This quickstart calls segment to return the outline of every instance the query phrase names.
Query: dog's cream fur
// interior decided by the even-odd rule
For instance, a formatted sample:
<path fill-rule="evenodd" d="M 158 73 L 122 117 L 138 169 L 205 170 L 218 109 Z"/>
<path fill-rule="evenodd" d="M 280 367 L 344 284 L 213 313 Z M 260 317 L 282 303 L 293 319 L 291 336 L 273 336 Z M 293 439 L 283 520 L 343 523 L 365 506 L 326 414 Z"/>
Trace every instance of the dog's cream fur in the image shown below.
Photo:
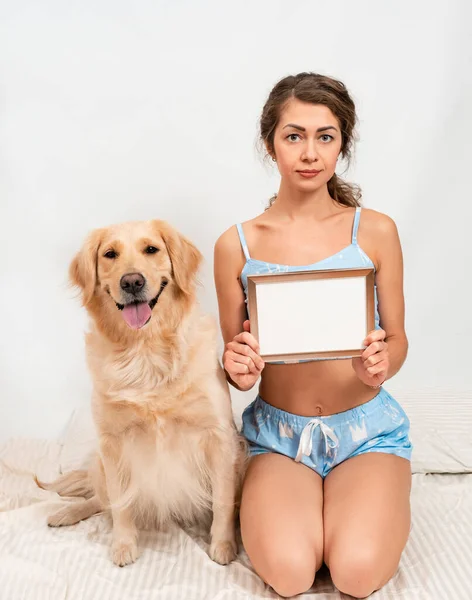
<path fill-rule="evenodd" d="M 83 302 L 91 318 L 91 329 L 86 338 L 87 359 L 94 386 L 92 408 L 100 445 L 90 470 L 67 473 L 51 484 L 38 483 L 42 487 L 56 491 L 63 496 L 83 496 L 85 501 L 68 503 L 47 521 L 50 526 L 70 525 L 99 512 L 111 510 L 113 525 L 112 559 L 119 566 L 135 562 L 137 555 L 137 530 L 174 520 L 185 523 L 201 518 L 212 508 L 210 557 L 224 565 L 236 557 L 235 509 L 244 463 L 243 446 L 234 426 L 228 386 L 217 356 L 216 324 L 213 318 L 202 315 L 196 301 L 196 276 L 202 257 L 193 244 L 162 220 L 122 224 L 92 232 L 70 266 L 70 281 L 81 289 Z M 146 279 L 146 302 L 157 296 L 163 279 L 168 281 L 152 311 L 151 320 L 139 330 L 130 329 L 118 308 L 123 302 L 120 280 L 123 274 L 140 272 Z M 151 255 L 145 251 L 150 245 L 159 251 Z M 117 254 L 112 258 L 104 256 L 110 249 Z"/>

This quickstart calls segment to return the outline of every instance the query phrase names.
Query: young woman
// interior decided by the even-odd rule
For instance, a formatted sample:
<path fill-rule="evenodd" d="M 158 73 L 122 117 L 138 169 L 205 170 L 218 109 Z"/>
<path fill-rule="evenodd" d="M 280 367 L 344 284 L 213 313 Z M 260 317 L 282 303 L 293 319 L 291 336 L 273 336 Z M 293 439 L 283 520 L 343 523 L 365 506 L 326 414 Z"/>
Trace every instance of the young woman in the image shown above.
<path fill-rule="evenodd" d="M 243 488 L 240 518 L 244 546 L 257 573 L 282 596 L 293 596 L 308 590 L 324 560 L 339 591 L 361 599 L 384 585 L 395 573 L 410 530 L 411 447 L 408 416 L 381 385 L 398 371 L 406 358 L 408 343 L 404 328 L 403 270 L 401 246 L 395 224 L 387 215 L 359 207 L 359 189 L 343 181 L 334 173 L 339 157 L 349 159 L 356 119 L 355 106 L 344 84 L 331 78 L 309 72 L 283 78 L 273 88 L 264 107 L 260 123 L 261 138 L 270 157 L 276 163 L 281 177 L 279 192 L 262 215 L 226 230 L 215 245 L 215 276 L 222 332 L 225 343 L 223 362 L 229 382 L 239 390 L 250 390 L 261 377 L 258 396 L 244 411 L 242 432 L 248 441 L 251 457 Z M 256 340 L 250 333 L 246 302 L 248 273 L 367 267 L 375 267 L 376 297 L 376 328 L 364 339 L 365 350 L 360 358 L 306 361 L 294 364 L 263 363 Z"/>

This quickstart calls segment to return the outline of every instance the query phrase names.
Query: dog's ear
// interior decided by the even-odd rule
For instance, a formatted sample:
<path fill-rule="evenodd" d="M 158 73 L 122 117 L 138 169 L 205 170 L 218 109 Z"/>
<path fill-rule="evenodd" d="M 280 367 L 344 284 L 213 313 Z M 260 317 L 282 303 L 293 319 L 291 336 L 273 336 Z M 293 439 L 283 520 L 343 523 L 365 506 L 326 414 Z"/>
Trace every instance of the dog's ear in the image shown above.
<path fill-rule="evenodd" d="M 88 305 L 93 297 L 98 280 L 97 273 L 97 267 L 98 251 L 104 231 L 100 229 L 91 232 L 86 239 L 82 248 L 76 255 L 72 261 L 69 268 L 69 279 L 73 285 L 79 287 L 82 291 L 82 302 L 84 306 Z"/>
<path fill-rule="evenodd" d="M 180 290 L 186 295 L 193 294 L 197 272 L 204 257 L 192 242 L 167 223 L 156 219 L 153 224 L 157 232 L 164 240 L 172 265 L 173 274 L 174 280 Z"/>

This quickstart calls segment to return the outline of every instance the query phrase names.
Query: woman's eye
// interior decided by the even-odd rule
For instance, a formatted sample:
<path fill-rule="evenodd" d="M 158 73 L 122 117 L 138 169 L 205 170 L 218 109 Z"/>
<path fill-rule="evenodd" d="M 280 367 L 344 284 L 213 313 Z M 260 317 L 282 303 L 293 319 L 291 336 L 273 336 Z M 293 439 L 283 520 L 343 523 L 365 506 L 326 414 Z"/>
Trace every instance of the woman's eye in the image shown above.
<path fill-rule="evenodd" d="M 159 249 L 153 246 L 149 246 L 145 249 L 145 253 L 150 254 L 154 254 L 158 252 L 159 250 Z"/>
<path fill-rule="evenodd" d="M 290 133 L 288 137 L 287 135 L 287 140 L 288 138 L 291 142 L 298 141 L 296 140 L 300 138 L 299 134 L 292 133 L 291 135 Z"/>
<path fill-rule="evenodd" d="M 113 250 L 109 250 L 104 254 L 104 258 L 105 257 L 109 259 L 113 259 L 117 257 L 117 253 Z"/>
<path fill-rule="evenodd" d="M 331 135 L 327 134 L 325 134 L 319 139 L 321 139 L 325 142 L 332 141 L 330 140 L 334 139 Z M 326 139 L 327 138 L 329 139 Z"/>

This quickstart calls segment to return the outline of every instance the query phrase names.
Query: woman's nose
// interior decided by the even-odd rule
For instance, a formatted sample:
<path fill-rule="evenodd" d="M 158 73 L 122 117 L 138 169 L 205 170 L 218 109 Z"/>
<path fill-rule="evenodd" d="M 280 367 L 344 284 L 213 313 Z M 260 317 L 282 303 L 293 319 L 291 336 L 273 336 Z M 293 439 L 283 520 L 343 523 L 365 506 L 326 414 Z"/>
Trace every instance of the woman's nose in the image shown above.
<path fill-rule="evenodd" d="M 318 160 L 318 155 L 315 143 L 314 141 L 307 141 L 305 146 L 303 150 L 302 159 L 303 160 L 311 162 Z"/>

